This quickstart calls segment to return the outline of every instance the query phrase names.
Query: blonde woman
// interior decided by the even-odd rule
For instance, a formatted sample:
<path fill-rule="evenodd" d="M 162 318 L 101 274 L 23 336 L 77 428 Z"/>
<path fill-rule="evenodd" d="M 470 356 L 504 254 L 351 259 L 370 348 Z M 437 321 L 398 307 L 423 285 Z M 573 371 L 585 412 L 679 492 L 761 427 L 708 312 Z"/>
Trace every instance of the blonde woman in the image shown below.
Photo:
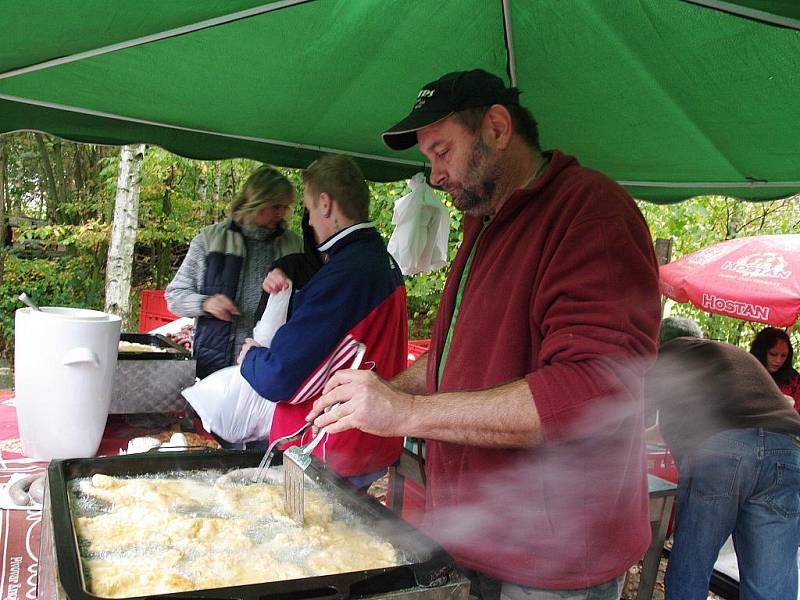
<path fill-rule="evenodd" d="M 245 338 L 251 337 L 261 294 L 261 283 L 275 260 L 285 255 L 303 251 L 302 238 L 287 229 L 285 218 L 294 203 L 294 190 L 290 182 L 274 168 L 263 166 L 250 175 L 238 197 L 232 201 L 229 218 L 205 228 L 192 240 L 187 255 L 165 292 L 168 307 L 175 314 L 196 319 L 192 351 L 197 361 L 197 376 L 202 378 L 224 367 L 234 364 Z"/>

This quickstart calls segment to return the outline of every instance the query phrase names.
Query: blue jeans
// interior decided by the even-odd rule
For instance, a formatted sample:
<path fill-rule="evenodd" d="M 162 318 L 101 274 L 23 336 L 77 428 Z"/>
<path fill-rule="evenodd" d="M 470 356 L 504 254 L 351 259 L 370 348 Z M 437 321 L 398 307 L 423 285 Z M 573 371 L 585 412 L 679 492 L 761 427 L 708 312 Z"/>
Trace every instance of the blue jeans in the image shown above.
<path fill-rule="evenodd" d="M 711 437 L 692 455 L 681 459 L 673 546 L 665 576 L 666 600 L 703 600 L 707 598 L 710 577 L 720 549 L 731 533 L 739 566 L 740 596 L 743 600 L 797 600 L 798 572 L 797 554 L 800 541 L 800 436 L 768 432 L 758 428 L 726 430 Z"/>

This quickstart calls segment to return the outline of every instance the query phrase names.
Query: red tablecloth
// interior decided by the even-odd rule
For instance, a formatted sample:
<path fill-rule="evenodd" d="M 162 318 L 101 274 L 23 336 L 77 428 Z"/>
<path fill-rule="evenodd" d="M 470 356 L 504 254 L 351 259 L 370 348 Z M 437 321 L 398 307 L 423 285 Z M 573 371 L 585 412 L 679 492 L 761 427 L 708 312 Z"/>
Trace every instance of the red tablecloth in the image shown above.
<path fill-rule="evenodd" d="M 37 597 L 37 573 L 41 534 L 41 510 L 0 510 L 0 596 L 1 600 L 33 599 Z M 43 472 L 48 462 L 28 458 L 23 455 L 18 431 L 13 392 L 0 392 L 0 484 L 5 484 L 14 473 L 33 474 Z M 111 415 L 108 420 L 98 455 L 117 455 L 120 449 L 125 449 L 129 440 L 135 437 L 152 434 L 160 429 L 162 434 L 168 435 L 167 428 L 152 419 Z M 196 420 L 194 425 L 202 438 L 210 439 Z"/>
<path fill-rule="evenodd" d="M 0 596 L 4 600 L 36 598 L 37 571 L 40 542 L 41 510 L 0 510 L 0 550 L 2 554 L 0 565 Z M 27 458 L 21 454 L 13 393 L 0 393 L 0 484 L 5 484 L 15 472 L 29 474 L 43 472 L 48 463 Z"/>

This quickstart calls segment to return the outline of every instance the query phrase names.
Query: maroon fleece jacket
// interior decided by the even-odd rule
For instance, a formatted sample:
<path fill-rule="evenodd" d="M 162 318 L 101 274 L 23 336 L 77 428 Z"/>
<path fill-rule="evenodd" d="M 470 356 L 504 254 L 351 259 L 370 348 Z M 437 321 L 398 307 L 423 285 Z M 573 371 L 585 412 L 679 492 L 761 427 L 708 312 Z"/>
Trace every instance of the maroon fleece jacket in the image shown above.
<path fill-rule="evenodd" d="M 641 558 L 650 541 L 642 408 L 644 374 L 655 358 L 660 305 L 657 266 L 647 225 L 628 193 L 604 175 L 580 166 L 574 158 L 553 151 L 547 169 L 528 189 L 515 191 L 491 221 L 479 241 L 464 292 L 439 391 L 476 390 L 526 378 L 547 441 L 533 449 L 492 449 L 432 441 L 427 442 L 427 529 L 461 564 L 498 578 L 526 586 L 561 589 L 583 588 L 611 580 Z M 466 259 L 482 224 L 480 219 L 465 216 L 463 241 L 446 284 L 432 332 L 427 375 L 428 391 L 436 392 L 436 372 L 453 310 L 457 288 Z"/>

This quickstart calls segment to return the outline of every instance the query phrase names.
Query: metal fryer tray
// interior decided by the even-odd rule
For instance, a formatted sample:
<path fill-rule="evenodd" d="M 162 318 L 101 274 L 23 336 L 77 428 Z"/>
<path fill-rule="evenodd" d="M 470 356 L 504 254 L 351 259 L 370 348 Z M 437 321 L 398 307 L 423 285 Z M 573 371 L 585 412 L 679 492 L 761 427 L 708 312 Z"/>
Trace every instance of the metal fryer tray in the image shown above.
<path fill-rule="evenodd" d="M 159 351 L 145 352 L 118 352 L 118 360 L 131 361 L 154 360 L 162 361 L 165 360 L 191 360 L 191 352 L 162 334 L 137 333 L 124 332 L 120 334 L 120 341 L 124 341 L 152 346 L 156 348 L 167 350 L 166 352 Z"/>
<path fill-rule="evenodd" d="M 314 459 L 306 472 L 324 491 L 330 493 L 369 526 L 378 529 L 382 538 L 393 544 L 408 559 L 409 564 L 371 570 L 257 584 L 148 596 L 148 600 L 163 598 L 234 600 L 300 600 L 320 598 L 341 599 L 388 594 L 392 596 L 422 590 L 443 589 L 462 579 L 453 560 L 442 548 L 372 498 L 361 495 L 351 484 L 326 467 L 321 461 Z M 47 470 L 54 534 L 54 542 L 59 580 L 69 600 L 95 600 L 99 597 L 86 592 L 76 536 L 73 526 L 68 495 L 68 481 L 101 473 L 113 476 L 131 476 L 178 470 L 225 470 L 257 466 L 262 453 L 251 451 L 203 451 L 204 452 L 150 453 L 99 458 L 73 459 L 52 462 Z M 276 464 L 282 463 L 282 454 L 276 457 Z"/>

